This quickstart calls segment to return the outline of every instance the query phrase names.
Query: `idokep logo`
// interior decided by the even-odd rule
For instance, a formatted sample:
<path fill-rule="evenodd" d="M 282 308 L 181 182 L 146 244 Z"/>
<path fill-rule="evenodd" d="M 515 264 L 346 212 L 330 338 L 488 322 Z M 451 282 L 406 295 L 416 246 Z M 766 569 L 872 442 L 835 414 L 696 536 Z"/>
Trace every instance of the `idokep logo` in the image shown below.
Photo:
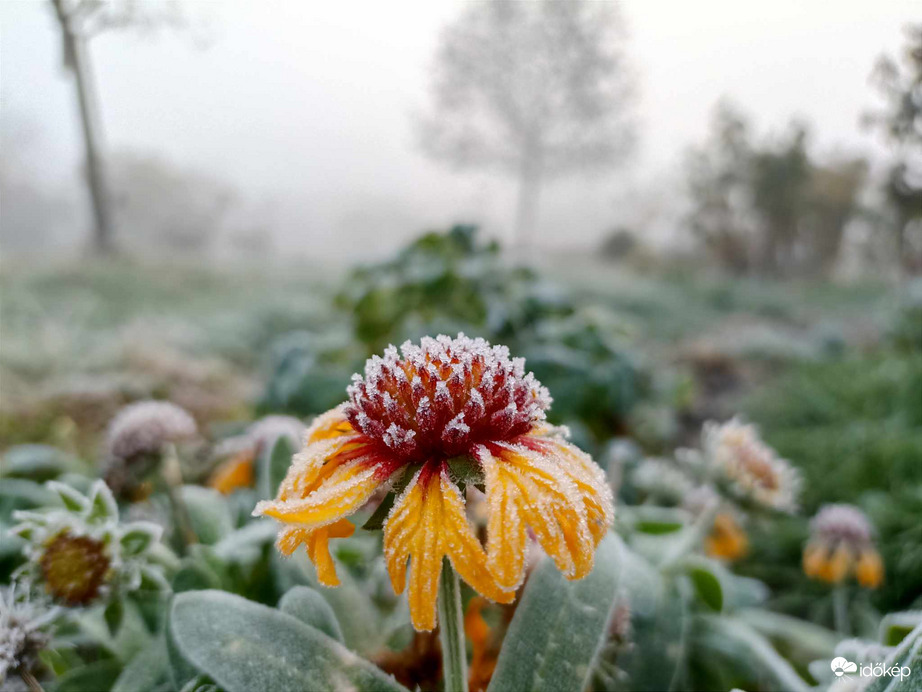
<path fill-rule="evenodd" d="M 902 681 L 911 674 L 911 668 L 908 666 L 894 666 L 886 667 L 884 663 L 870 664 L 864 665 L 860 667 L 855 663 L 849 661 L 843 657 L 837 657 L 831 661 L 830 665 L 833 672 L 837 677 L 841 677 L 846 674 L 858 672 L 860 677 L 875 678 L 887 676 L 890 677 L 898 677 Z"/>
<path fill-rule="evenodd" d="M 856 663 L 849 661 L 843 657 L 837 657 L 831 661 L 831 668 L 834 674 L 838 677 L 842 677 L 844 674 L 857 672 L 858 668 Z"/>

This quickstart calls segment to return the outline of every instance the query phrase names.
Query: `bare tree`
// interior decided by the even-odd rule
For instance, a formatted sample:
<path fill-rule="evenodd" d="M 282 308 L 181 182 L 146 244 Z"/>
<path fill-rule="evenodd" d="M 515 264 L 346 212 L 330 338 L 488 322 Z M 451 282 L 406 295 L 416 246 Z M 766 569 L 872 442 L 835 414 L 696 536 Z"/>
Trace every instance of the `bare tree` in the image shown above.
<path fill-rule="evenodd" d="M 493 168 L 517 177 L 519 185 L 515 238 L 517 245 L 525 245 L 536 223 L 541 185 L 566 173 L 599 171 L 621 162 L 632 147 L 634 130 L 630 115 L 632 84 L 623 53 L 625 36 L 616 4 L 586 0 L 491 0 L 469 4 L 457 21 L 445 30 L 435 63 L 431 112 L 420 120 L 420 142 L 425 153 L 458 169 Z"/>
<path fill-rule="evenodd" d="M 109 255 L 115 252 L 114 231 L 105 174 L 98 95 L 95 90 L 89 47 L 89 42 L 92 37 L 105 30 L 128 28 L 151 29 L 163 24 L 178 24 L 180 17 L 176 3 L 165 0 L 144 3 L 137 0 L 50 0 L 61 30 L 64 67 L 74 76 L 85 148 L 85 173 L 91 197 L 94 220 L 92 248 L 97 255 Z"/>

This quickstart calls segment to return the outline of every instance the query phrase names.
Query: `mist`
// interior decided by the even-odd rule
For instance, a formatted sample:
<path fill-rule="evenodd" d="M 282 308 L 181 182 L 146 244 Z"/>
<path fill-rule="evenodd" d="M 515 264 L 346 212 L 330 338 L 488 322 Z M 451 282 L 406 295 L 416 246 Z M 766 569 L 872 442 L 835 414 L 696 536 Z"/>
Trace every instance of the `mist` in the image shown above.
<path fill-rule="evenodd" d="M 181 2 L 187 26 L 180 30 L 104 32 L 90 44 L 106 153 L 151 157 L 194 176 L 216 178 L 233 191 L 233 221 L 218 234 L 235 237 L 257 228 L 280 257 L 310 256 L 335 261 L 382 256 L 425 229 L 443 228 L 455 222 L 476 223 L 495 238 L 509 239 L 515 206 L 515 182 L 490 171 L 455 172 L 422 156 L 413 127 L 427 100 L 433 58 L 443 29 L 465 7 L 463 2 L 323 3 Z M 641 225 L 652 243 L 678 242 L 674 221 L 682 206 L 677 170 L 686 149 L 703 137 L 716 100 L 730 96 L 765 131 L 780 130 L 793 115 L 809 121 L 816 135 L 811 145 L 820 152 L 848 152 L 874 160 L 883 155 L 881 143 L 859 129 L 858 120 L 871 101 L 866 78 L 877 55 L 894 48 L 917 3 L 892 0 L 878 3 L 843 2 L 832 12 L 820 4 L 788 2 L 759 5 L 732 3 L 624 2 L 620 7 L 628 35 L 625 48 L 636 89 L 637 142 L 632 159 L 616 171 L 602 175 L 569 177 L 545 187 L 534 241 L 538 247 L 580 251 L 593 247 L 612 227 Z M 68 211 L 55 221 L 41 251 L 71 251 L 84 247 L 90 224 L 89 205 L 79 180 L 82 151 L 73 87 L 62 65 L 60 38 L 51 8 L 42 2 L 6 2 L 0 5 L 3 156 L 40 188 L 52 191 Z M 4 224 L 13 219 L 8 203 Z"/>

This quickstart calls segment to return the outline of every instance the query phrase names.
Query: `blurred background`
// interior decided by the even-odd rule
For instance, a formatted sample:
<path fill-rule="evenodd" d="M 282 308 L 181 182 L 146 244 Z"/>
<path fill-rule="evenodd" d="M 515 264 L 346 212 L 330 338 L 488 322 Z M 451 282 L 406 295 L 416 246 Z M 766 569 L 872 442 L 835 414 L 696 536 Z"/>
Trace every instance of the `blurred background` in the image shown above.
<path fill-rule="evenodd" d="M 0 450 L 42 442 L 93 464 L 106 423 L 124 404 L 146 398 L 168 399 L 188 409 L 211 440 L 267 412 L 307 418 L 340 403 L 349 375 L 390 342 L 459 330 L 510 345 L 556 397 L 551 419 L 570 426 L 577 442 L 610 468 L 697 442 L 703 421 L 741 415 L 759 425 L 766 440 L 804 474 L 800 517 L 773 524 L 738 568 L 772 588 L 771 607 L 833 627 L 832 604 L 799 570 L 808 517 L 826 502 L 849 502 L 864 508 L 877 528 L 887 576 L 881 588 L 853 600 L 853 634 L 886 612 L 918 605 L 922 585 L 922 217 L 922 12 L 917 1 L 771 2 L 373 2 L 325 3 L 198 1 L 7 0 L 0 4 L 0 137 Z"/>

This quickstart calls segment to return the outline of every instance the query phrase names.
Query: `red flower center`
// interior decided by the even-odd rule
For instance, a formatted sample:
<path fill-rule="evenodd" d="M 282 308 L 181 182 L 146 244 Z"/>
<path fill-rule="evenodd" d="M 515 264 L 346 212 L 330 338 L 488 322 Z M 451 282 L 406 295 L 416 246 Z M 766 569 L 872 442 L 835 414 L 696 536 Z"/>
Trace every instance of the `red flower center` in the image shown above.
<path fill-rule="evenodd" d="M 523 358 L 510 359 L 506 346 L 491 346 L 482 339 L 471 339 L 460 333 L 457 339 L 444 336 L 423 338 L 419 346 L 407 342 L 401 347 L 402 359 L 393 345 L 386 350 L 383 358 L 374 355 L 366 364 L 365 376 L 355 375 L 348 390 L 350 401 L 346 408 L 346 415 L 355 429 L 380 442 L 392 452 L 408 462 L 435 456 L 448 457 L 466 453 L 475 445 L 483 442 L 508 440 L 525 433 L 544 418 L 551 401 L 548 391 L 529 373 L 525 375 Z"/>

